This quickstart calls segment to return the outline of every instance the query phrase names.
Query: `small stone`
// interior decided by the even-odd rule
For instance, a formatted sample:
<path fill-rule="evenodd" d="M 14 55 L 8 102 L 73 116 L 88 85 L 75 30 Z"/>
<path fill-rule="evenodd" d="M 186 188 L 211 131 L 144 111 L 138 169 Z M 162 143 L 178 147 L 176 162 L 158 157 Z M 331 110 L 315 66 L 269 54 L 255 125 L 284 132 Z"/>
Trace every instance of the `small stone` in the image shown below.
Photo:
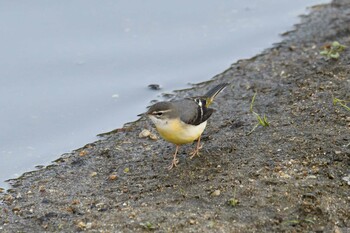
<path fill-rule="evenodd" d="M 209 221 L 207 225 L 209 228 L 213 228 L 215 226 L 215 222 L 211 220 L 212 221 Z"/>
<path fill-rule="evenodd" d="M 108 208 L 107 204 L 100 202 L 102 203 L 97 203 L 96 206 L 97 210 L 101 212 L 106 211 Z"/>
<path fill-rule="evenodd" d="M 341 179 L 344 180 L 346 182 L 347 182 L 348 185 L 350 185 L 350 175 L 346 176 Z"/>
<path fill-rule="evenodd" d="M 212 192 L 211 195 L 212 196 L 218 196 L 222 193 L 221 192 L 220 190 L 216 190 Z"/>
<path fill-rule="evenodd" d="M 149 136 L 150 139 L 154 140 L 158 140 L 158 137 L 154 134 L 151 133 Z"/>
<path fill-rule="evenodd" d="M 16 206 L 11 210 L 15 212 L 18 211 L 16 212 L 20 211 L 21 208 L 18 206 Z"/>
<path fill-rule="evenodd" d="M 337 226 L 335 226 L 334 229 L 334 233 L 342 233 L 343 231 Z"/>
<path fill-rule="evenodd" d="M 81 222 L 78 222 L 77 227 L 81 229 L 85 229 L 86 227 L 86 223 L 82 222 L 84 221 L 79 221 Z"/>
<path fill-rule="evenodd" d="M 87 155 L 87 151 L 83 150 L 79 152 L 79 156 L 83 157 L 83 156 Z"/>
<path fill-rule="evenodd" d="M 118 179 L 118 176 L 116 174 L 112 174 L 109 176 L 109 180 L 114 180 Z"/>
<path fill-rule="evenodd" d="M 93 177 L 97 176 L 97 172 L 93 172 L 89 175 L 92 177 Z"/>
<path fill-rule="evenodd" d="M 39 191 L 41 192 L 45 192 L 46 191 L 45 186 L 41 185 L 40 187 L 39 185 Z"/>
<path fill-rule="evenodd" d="M 291 178 L 291 176 L 287 174 L 282 171 L 280 171 L 279 174 L 281 178 L 287 178 L 285 179 Z"/>
<path fill-rule="evenodd" d="M 160 90 L 161 88 L 159 84 L 150 84 L 149 86 L 148 84 L 148 88 L 152 90 Z"/>
<path fill-rule="evenodd" d="M 140 138 L 144 138 L 148 137 L 151 133 L 149 130 L 145 129 L 144 129 L 140 132 L 139 137 Z"/>
<path fill-rule="evenodd" d="M 314 166 L 313 165 L 311 169 L 314 174 L 317 174 L 319 171 L 320 170 L 319 167 Z"/>
<path fill-rule="evenodd" d="M 336 156 L 337 155 L 341 154 L 341 151 L 335 151 Z"/>
<path fill-rule="evenodd" d="M 135 212 L 131 212 L 128 217 L 130 218 L 128 219 L 134 219 L 136 217 L 136 213 Z"/>
<path fill-rule="evenodd" d="M 35 168 L 38 169 L 42 169 L 46 166 L 42 165 L 36 165 Z"/>
<path fill-rule="evenodd" d="M 196 224 L 196 221 L 193 219 L 191 219 L 190 218 L 189 223 L 192 225 Z"/>
<path fill-rule="evenodd" d="M 12 195 L 8 194 L 9 195 L 5 195 L 4 199 L 3 197 L 4 201 L 11 202 L 15 199 L 14 198 Z"/>
<path fill-rule="evenodd" d="M 87 223 L 86 224 L 86 229 L 91 229 L 92 228 L 92 224 L 93 223 L 89 222 Z"/>

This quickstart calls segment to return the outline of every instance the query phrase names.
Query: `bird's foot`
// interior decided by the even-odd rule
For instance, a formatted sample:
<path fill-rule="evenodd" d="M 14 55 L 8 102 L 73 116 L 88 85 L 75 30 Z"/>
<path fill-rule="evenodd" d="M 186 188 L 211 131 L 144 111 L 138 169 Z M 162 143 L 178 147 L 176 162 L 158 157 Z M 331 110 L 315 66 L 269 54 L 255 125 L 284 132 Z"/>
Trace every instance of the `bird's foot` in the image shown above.
<path fill-rule="evenodd" d="M 172 160 L 172 161 L 171 165 L 167 166 L 167 169 L 170 170 L 174 167 L 176 167 L 179 162 L 179 159 L 175 158 Z"/>
<path fill-rule="evenodd" d="M 192 152 L 190 152 L 189 156 L 190 154 L 190 159 L 192 159 L 196 156 L 199 156 L 199 150 L 202 149 L 203 146 L 202 145 L 198 145 Z"/>

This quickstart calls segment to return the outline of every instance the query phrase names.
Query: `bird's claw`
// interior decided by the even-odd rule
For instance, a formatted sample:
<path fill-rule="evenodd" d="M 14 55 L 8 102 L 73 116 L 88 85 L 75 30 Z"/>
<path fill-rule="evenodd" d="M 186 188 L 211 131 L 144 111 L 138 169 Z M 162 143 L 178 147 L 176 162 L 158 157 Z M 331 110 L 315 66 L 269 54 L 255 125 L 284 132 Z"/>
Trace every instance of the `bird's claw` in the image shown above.
<path fill-rule="evenodd" d="M 175 158 L 172 160 L 172 161 L 171 165 L 167 166 L 168 170 L 170 170 L 174 167 L 176 167 L 179 162 L 179 159 Z"/>
<path fill-rule="evenodd" d="M 195 148 L 191 153 L 190 151 L 190 159 L 192 159 L 196 156 L 199 156 L 199 150 L 203 148 L 202 147 L 204 146 L 200 145 L 199 146 Z"/>

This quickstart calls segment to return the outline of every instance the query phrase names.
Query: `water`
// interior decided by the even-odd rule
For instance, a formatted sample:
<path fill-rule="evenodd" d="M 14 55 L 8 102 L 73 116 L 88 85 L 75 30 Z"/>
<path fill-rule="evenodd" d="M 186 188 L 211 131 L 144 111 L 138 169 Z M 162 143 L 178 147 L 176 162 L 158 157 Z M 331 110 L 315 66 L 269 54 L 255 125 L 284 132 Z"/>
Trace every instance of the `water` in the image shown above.
<path fill-rule="evenodd" d="M 142 1 L 95 1 L 91 0 L 61 1 L 1 1 L 0 6 L 0 124 L 0 186 L 6 186 L 5 179 L 14 178 L 40 164 L 46 165 L 61 155 L 95 140 L 97 134 L 115 129 L 126 123 L 137 119 L 136 115 L 144 110 L 151 99 L 157 98 L 161 92 L 147 89 L 147 84 L 156 83 L 163 87 L 162 92 L 188 87 L 189 82 L 194 83 L 207 80 L 226 69 L 237 60 L 253 56 L 280 40 L 279 33 L 292 29 L 292 25 L 299 22 L 298 15 L 306 13 L 307 6 L 328 2 L 324 0 L 259 0 L 243 1 L 239 0 L 205 1 L 164 1 L 160 0 Z"/>

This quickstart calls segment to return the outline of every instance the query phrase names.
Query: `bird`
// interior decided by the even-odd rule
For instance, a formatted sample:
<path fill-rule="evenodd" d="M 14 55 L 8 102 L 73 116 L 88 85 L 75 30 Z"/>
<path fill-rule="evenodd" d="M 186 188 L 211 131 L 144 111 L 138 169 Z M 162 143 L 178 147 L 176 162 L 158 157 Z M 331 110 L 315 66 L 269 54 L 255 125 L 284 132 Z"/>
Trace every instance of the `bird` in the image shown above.
<path fill-rule="evenodd" d="M 193 97 L 172 101 L 166 101 L 158 102 L 151 106 L 149 108 L 147 112 L 137 115 L 140 116 L 147 116 L 152 121 L 161 137 L 165 140 L 175 145 L 176 147 L 172 162 L 168 168 L 170 170 L 174 167 L 176 167 L 179 162 L 177 158 L 177 154 L 180 146 L 184 144 L 192 143 L 197 139 L 197 144 L 194 150 L 190 153 L 191 159 L 195 156 L 199 155 L 199 151 L 202 147 L 200 144 L 200 138 L 207 124 L 208 118 L 212 115 L 215 110 L 209 107 L 209 106 L 217 95 L 225 89 L 230 84 L 226 83 L 222 83 L 210 89 L 204 96 Z"/>

